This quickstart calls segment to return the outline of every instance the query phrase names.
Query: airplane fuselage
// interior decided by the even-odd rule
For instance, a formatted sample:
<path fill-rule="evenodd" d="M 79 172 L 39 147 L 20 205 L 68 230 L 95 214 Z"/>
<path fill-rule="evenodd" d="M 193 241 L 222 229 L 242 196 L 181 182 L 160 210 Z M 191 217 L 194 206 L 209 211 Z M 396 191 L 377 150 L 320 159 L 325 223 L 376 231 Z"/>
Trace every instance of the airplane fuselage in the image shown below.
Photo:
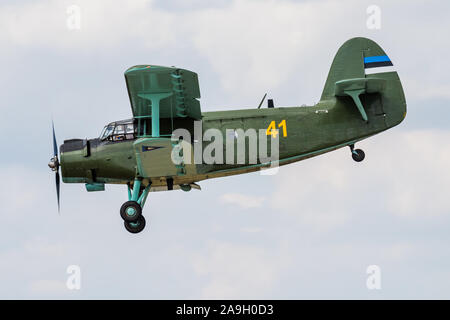
<path fill-rule="evenodd" d="M 279 131 L 279 165 L 283 165 L 319 155 L 352 144 L 396 125 L 403 120 L 407 108 L 402 107 L 405 98 L 398 99 L 398 105 L 383 104 L 378 94 L 365 96 L 364 104 L 370 106 L 366 111 L 369 118 L 368 122 L 363 121 L 354 107 L 351 99 L 335 99 L 321 102 L 313 106 L 231 110 L 202 113 L 202 136 L 208 129 L 219 129 L 225 138 L 228 130 L 244 129 L 267 130 L 273 121 Z M 87 157 L 81 140 L 66 142 L 61 148 L 63 182 L 88 183 L 128 183 L 136 177 L 137 155 L 135 145 L 136 139 L 115 142 L 92 139 L 89 142 L 89 153 Z M 188 184 L 206 179 L 245 173 L 259 170 L 265 165 L 259 158 L 257 163 L 249 163 L 250 146 L 248 137 L 245 146 L 245 163 L 236 163 L 237 152 L 234 153 L 235 161 L 231 164 L 224 163 L 204 164 L 196 164 L 194 170 L 189 170 L 183 175 L 172 175 L 174 185 Z M 168 176 L 152 175 L 152 164 L 148 164 L 150 175 L 141 177 L 154 186 L 165 186 Z M 264 137 L 268 145 L 273 137 L 269 134 Z M 70 148 L 70 143 L 77 144 L 78 148 Z M 210 142 L 203 141 L 203 148 Z M 284 128 L 278 126 L 284 121 Z M 226 147 L 224 138 L 223 147 Z"/>

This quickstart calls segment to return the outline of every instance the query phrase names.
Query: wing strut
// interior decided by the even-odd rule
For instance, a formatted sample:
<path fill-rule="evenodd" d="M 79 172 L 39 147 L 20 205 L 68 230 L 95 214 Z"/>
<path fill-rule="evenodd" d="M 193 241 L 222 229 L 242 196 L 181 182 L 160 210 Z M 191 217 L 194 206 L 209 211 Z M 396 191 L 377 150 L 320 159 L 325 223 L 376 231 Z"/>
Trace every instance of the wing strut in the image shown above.
<path fill-rule="evenodd" d="M 152 128 L 152 137 L 160 137 L 160 101 L 170 96 L 174 93 L 170 92 L 166 92 L 168 93 L 160 93 L 142 94 L 138 94 L 138 96 L 151 102 L 151 108 Z"/>

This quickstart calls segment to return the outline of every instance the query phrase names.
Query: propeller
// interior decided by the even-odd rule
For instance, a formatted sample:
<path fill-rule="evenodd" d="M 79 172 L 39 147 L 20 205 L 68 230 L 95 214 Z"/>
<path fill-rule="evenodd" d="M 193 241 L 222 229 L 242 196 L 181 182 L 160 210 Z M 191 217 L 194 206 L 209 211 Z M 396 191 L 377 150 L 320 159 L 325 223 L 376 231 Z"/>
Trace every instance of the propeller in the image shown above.
<path fill-rule="evenodd" d="M 48 164 L 48 165 L 53 172 L 55 172 L 56 193 L 57 194 L 58 214 L 60 211 L 60 178 L 59 169 L 60 165 L 58 157 L 58 148 L 56 138 L 54 124 L 52 120 L 53 141 L 53 146 L 54 152 L 53 156 Z"/>

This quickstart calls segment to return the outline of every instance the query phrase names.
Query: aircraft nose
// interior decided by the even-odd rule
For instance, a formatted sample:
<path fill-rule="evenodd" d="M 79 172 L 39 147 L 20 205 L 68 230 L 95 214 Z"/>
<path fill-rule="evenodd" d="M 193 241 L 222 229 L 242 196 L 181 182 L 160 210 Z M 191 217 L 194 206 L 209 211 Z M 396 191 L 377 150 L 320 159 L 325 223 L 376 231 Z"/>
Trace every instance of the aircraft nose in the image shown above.
<path fill-rule="evenodd" d="M 86 173 L 85 162 L 86 162 L 84 154 L 84 144 L 82 139 L 73 139 L 64 141 L 60 148 L 60 163 L 62 170 L 63 181 L 70 180 L 73 178 L 78 178 L 85 177 Z"/>

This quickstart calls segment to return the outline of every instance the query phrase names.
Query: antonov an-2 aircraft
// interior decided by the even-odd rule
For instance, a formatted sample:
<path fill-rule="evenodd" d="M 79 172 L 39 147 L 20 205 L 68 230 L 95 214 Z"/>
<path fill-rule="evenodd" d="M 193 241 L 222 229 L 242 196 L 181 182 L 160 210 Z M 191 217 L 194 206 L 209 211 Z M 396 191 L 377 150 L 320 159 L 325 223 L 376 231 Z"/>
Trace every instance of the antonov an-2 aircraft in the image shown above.
<path fill-rule="evenodd" d="M 250 138 L 244 136 L 245 161 L 217 161 L 212 163 L 189 161 L 173 161 L 173 149 L 182 146 L 180 154 L 192 150 L 191 159 L 198 143 L 202 149 L 209 143 L 201 139 L 208 129 L 214 128 L 225 135 L 231 130 L 237 141 L 239 130 L 263 130 L 266 134 L 258 136 L 258 142 L 270 145 L 272 139 L 278 139 L 278 155 L 277 164 L 284 165 L 348 146 L 355 161 L 363 161 L 364 151 L 353 148 L 357 142 L 398 125 L 406 117 L 406 103 L 401 83 L 390 59 L 379 45 L 367 38 L 353 38 L 344 43 L 338 51 L 333 61 L 319 102 L 314 106 L 274 107 L 272 99 L 268 101 L 268 108 L 255 108 L 201 113 L 199 101 L 200 95 L 197 74 L 184 69 L 151 65 L 137 65 L 126 70 L 125 76 L 133 117 L 128 120 L 115 121 L 105 126 L 100 136 L 94 139 L 68 139 L 58 148 L 53 128 L 54 155 L 48 165 L 56 174 L 56 184 L 59 209 L 60 168 L 64 183 L 84 183 L 87 191 L 103 191 L 106 184 L 123 184 L 128 186 L 128 200 L 121 206 L 120 213 L 126 229 L 132 233 L 141 232 L 145 226 L 142 210 L 149 192 L 153 191 L 181 189 L 187 191 L 199 187 L 197 181 L 251 172 L 272 166 L 272 162 L 257 156 L 256 161 L 250 162 Z M 172 133 L 178 129 L 185 129 L 191 137 L 174 140 Z M 196 123 L 200 125 L 200 132 L 196 132 Z M 225 138 L 221 147 L 225 148 Z"/>

